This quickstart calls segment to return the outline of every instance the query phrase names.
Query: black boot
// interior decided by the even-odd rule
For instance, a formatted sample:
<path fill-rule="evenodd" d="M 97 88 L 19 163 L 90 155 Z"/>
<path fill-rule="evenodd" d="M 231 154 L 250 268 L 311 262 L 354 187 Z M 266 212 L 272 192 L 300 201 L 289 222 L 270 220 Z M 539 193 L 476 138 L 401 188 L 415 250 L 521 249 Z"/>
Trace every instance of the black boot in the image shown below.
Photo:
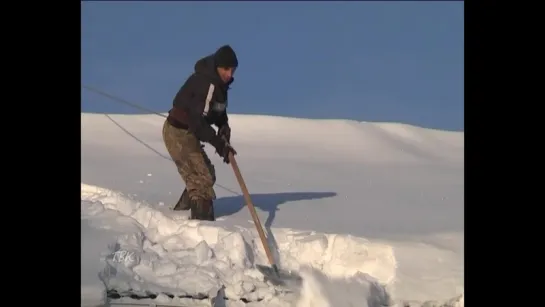
<path fill-rule="evenodd" d="M 191 214 L 190 218 L 193 219 L 200 220 L 215 221 L 215 219 L 213 201 L 211 200 L 196 199 L 195 201 L 191 201 Z"/>
<path fill-rule="evenodd" d="M 191 207 L 191 205 L 188 193 L 187 194 L 187 189 L 184 189 L 184 190 L 180 198 L 177 203 L 174 207 L 173 210 L 179 211 L 182 210 L 189 210 Z"/>

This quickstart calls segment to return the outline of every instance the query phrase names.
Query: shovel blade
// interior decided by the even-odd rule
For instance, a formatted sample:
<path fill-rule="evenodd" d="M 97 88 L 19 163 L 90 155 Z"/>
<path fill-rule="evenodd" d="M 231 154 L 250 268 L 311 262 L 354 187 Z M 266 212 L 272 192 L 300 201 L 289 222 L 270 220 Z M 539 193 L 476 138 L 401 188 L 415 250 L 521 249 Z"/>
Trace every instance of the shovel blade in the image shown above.
<path fill-rule="evenodd" d="M 296 273 L 292 271 L 283 270 L 279 270 L 276 265 L 268 266 L 261 265 L 257 264 L 256 268 L 264 275 L 265 281 L 270 281 L 273 285 L 277 286 L 288 287 L 292 288 L 295 287 L 300 287 L 302 283 L 302 277 Z"/>

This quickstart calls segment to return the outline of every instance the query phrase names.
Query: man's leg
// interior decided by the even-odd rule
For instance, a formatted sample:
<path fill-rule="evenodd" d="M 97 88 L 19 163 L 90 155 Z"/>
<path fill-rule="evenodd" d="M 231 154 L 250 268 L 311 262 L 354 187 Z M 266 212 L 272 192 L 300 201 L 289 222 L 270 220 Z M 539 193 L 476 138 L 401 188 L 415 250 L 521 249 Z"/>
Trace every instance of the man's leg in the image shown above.
<path fill-rule="evenodd" d="M 182 210 L 189 210 L 190 208 L 190 201 L 188 193 L 186 188 L 184 188 L 183 192 L 175 206 L 174 205 L 173 210 L 177 211 Z"/>
<path fill-rule="evenodd" d="M 162 134 L 164 143 L 167 150 L 171 158 L 175 164 L 178 172 L 182 178 L 185 183 L 185 178 L 183 173 L 181 172 L 182 156 L 182 144 L 180 143 L 181 137 L 180 129 L 178 129 L 172 126 L 165 120 L 163 125 Z M 189 197 L 185 188 L 178 201 L 172 210 L 189 210 L 190 206 Z"/>
<path fill-rule="evenodd" d="M 217 198 L 213 187 L 216 181 L 216 175 L 214 166 L 211 162 L 208 156 L 204 150 L 204 144 L 201 148 L 201 154 L 211 179 L 212 179 L 210 187 L 211 187 L 211 196 L 207 195 L 203 195 L 203 197 L 198 198 L 204 199 L 206 207 L 202 209 L 203 211 L 202 215 L 204 219 L 211 221 L 215 221 L 214 206 L 213 201 Z"/>
<path fill-rule="evenodd" d="M 188 153 L 188 164 L 192 171 L 187 173 L 186 188 L 188 192 L 191 203 L 191 218 L 194 219 L 215 221 L 213 203 L 216 198 L 216 195 L 213 186 L 215 182 L 215 170 L 202 146 L 198 142 L 198 150 L 193 150 Z"/>
<path fill-rule="evenodd" d="M 179 173 L 186 184 L 187 193 L 191 202 L 191 218 L 213 220 L 212 203 L 216 196 L 213 187 L 215 180 L 215 173 L 211 164 L 198 139 L 192 134 L 186 130 L 176 128 L 165 122 L 163 129 L 163 136 L 165 144 L 169 153 L 176 165 Z"/>
<path fill-rule="evenodd" d="M 189 210 L 191 206 L 191 201 L 186 187 L 184 189 L 180 198 L 177 203 L 174 207 L 173 210 Z M 205 162 L 207 166 L 215 184 L 216 179 L 215 168 L 213 164 L 212 164 L 205 151 L 203 149 L 202 152 Z M 201 148 L 204 148 L 204 145 L 201 145 Z M 212 207 L 212 216 L 213 214 L 213 205 Z"/>

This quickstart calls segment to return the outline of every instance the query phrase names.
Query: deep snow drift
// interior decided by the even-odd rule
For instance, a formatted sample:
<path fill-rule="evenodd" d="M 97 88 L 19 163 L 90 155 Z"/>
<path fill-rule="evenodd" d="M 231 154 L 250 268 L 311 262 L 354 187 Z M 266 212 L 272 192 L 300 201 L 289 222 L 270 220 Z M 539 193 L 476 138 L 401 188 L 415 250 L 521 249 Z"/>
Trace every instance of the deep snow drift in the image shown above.
<path fill-rule="evenodd" d="M 82 114 L 82 306 L 96 306 L 107 302 L 136 302 L 130 298 L 106 298 L 107 288 L 111 297 L 128 294 L 154 297 L 138 301 L 190 306 L 383 306 L 403 303 L 418 306 L 432 301 L 449 306 L 463 306 L 463 133 L 439 131 L 398 124 L 367 123 L 339 120 L 309 120 L 264 116 L 230 115 L 234 145 L 239 153 L 238 161 L 280 268 L 297 270 L 305 279 L 301 288 L 284 289 L 267 284 L 253 264 L 269 264 L 229 165 L 224 165 L 207 144 L 206 149 L 216 167 L 218 182 L 216 207 L 218 222 L 188 221 L 186 212 L 169 211 L 184 188 L 161 140 L 161 128 L 164 119 L 156 115 L 122 115 Z"/>

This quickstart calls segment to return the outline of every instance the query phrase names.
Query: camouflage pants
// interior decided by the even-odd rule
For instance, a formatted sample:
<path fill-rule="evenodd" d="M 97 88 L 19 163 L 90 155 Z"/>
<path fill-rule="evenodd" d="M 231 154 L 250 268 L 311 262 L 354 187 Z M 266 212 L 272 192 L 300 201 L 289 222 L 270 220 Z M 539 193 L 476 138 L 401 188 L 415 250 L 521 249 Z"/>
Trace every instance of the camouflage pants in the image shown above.
<path fill-rule="evenodd" d="M 203 148 L 200 142 L 193 134 L 186 130 L 176 128 L 165 120 L 162 132 L 163 138 L 166 148 L 175 164 L 180 175 L 185 183 L 188 194 L 191 200 L 201 199 L 206 200 L 216 200 L 216 195 L 213 187 L 216 180 L 215 169 Z"/>

